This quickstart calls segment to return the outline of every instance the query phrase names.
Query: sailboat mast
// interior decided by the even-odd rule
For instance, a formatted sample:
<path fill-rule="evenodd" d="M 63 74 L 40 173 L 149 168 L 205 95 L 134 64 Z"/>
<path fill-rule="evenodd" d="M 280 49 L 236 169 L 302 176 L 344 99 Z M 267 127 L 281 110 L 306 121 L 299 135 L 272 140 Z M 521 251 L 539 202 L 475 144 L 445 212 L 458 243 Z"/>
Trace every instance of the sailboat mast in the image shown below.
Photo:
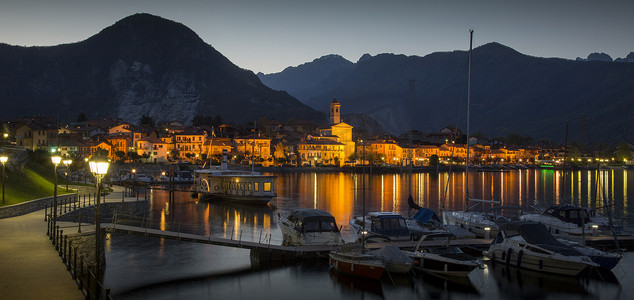
<path fill-rule="evenodd" d="M 468 88 L 467 95 L 468 93 L 467 102 L 467 113 L 466 150 L 465 186 L 465 211 L 468 211 L 469 187 L 469 163 L 470 159 L 469 150 L 470 123 L 470 107 L 471 75 L 472 53 L 473 29 L 469 29 L 470 37 L 470 43 L 468 57 Z"/>

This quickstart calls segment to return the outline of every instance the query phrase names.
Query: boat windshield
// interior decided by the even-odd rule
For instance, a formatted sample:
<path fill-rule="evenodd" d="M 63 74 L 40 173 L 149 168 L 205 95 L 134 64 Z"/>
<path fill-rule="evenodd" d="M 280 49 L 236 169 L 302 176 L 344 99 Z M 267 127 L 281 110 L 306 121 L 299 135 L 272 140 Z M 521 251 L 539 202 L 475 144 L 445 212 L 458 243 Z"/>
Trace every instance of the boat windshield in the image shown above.
<path fill-rule="evenodd" d="M 372 232 L 389 236 L 401 236 L 408 235 L 409 231 L 404 218 L 380 218 L 372 223 Z"/>
<path fill-rule="evenodd" d="M 304 232 L 338 232 L 338 229 L 335 222 L 334 221 L 320 220 L 305 220 L 304 223 Z"/>

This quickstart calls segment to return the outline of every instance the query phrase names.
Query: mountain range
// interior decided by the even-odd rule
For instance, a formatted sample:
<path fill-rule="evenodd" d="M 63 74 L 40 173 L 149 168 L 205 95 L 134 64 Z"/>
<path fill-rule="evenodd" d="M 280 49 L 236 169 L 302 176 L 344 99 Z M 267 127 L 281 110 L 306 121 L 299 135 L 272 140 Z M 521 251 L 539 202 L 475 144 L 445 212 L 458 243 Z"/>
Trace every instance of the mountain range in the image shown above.
<path fill-rule="evenodd" d="M 634 56 L 632 52 L 627 58 L 614 61 L 593 53 L 586 59 L 571 60 L 556 58 L 542 58 L 525 55 L 499 43 L 489 43 L 473 49 L 472 56 L 470 108 L 469 112 L 471 133 L 479 133 L 489 137 L 505 137 L 511 134 L 562 142 L 566 136 L 566 123 L 569 122 L 569 141 L 582 143 L 603 142 L 611 143 L 634 140 L 634 133 L 631 129 L 634 119 L 634 63 L 628 63 Z M 328 100 L 336 97 L 342 105 L 342 112 L 368 115 L 376 120 L 389 132 L 397 134 L 413 129 L 430 132 L 437 131 L 446 126 L 455 126 L 465 131 L 467 125 L 468 51 L 435 52 L 424 57 L 393 54 L 363 55 L 355 64 L 337 55 L 328 55 L 296 67 L 289 67 L 279 73 L 258 75 L 263 83 L 274 89 L 287 91 L 304 103 L 320 111 L 327 111 Z"/>
<path fill-rule="evenodd" d="M 0 44 L 0 119 L 43 114 L 69 122 L 83 112 L 88 118 L 117 117 L 136 124 L 142 115 L 149 115 L 157 122 L 176 120 L 188 123 L 197 115 L 221 116 L 223 120 L 244 123 L 263 117 L 285 121 L 292 119 L 325 123 L 328 105 L 335 97 L 341 103 L 344 121 L 381 125 L 388 133 L 397 134 L 413 129 L 432 132 L 451 125 L 466 130 L 468 51 L 437 52 L 424 56 L 408 56 L 396 54 L 363 55 L 357 62 L 351 62 L 338 55 L 328 55 L 275 74 L 256 74 L 235 65 L 183 24 L 147 14 L 135 14 L 119 21 L 84 41 L 48 47 L 25 47 Z M 566 122 L 570 124 L 570 141 L 611 143 L 634 140 L 634 133 L 630 128 L 634 121 L 634 66 L 632 53 L 625 58 L 613 60 L 598 52 L 580 60 L 532 57 L 497 43 L 490 43 L 473 49 L 470 120 L 471 133 L 480 133 L 489 137 L 502 137 L 512 134 L 563 142 Z"/>
<path fill-rule="evenodd" d="M 136 124 L 142 115 L 148 115 L 158 122 L 175 120 L 189 123 L 196 114 L 210 116 L 220 115 L 224 121 L 247 122 L 263 117 L 285 121 L 292 118 L 312 121 L 325 122 L 326 118 L 323 113 L 313 110 L 285 92 L 275 91 L 265 86 L 253 72 L 239 68 L 183 24 L 147 14 L 135 14 L 119 21 L 95 35 L 81 42 L 47 47 L 24 47 L 0 44 L 0 107 L 0 118 L 9 118 L 43 114 L 66 121 L 74 120 L 82 112 L 89 118 L 117 117 Z"/>

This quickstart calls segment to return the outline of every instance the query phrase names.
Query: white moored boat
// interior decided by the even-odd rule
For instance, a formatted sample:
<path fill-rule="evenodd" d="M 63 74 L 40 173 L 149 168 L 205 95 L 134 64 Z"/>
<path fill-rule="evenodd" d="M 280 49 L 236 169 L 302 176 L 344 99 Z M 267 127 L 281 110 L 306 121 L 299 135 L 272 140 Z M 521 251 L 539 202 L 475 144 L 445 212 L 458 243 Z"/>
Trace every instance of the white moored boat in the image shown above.
<path fill-rule="evenodd" d="M 331 214 L 325 211 L 316 209 L 293 209 L 288 215 L 279 215 L 279 226 L 283 235 L 283 244 L 288 245 L 341 245 L 343 242 L 340 234 L 340 230 L 337 226 L 335 219 Z"/>
<path fill-rule="evenodd" d="M 243 203 L 255 203 L 266 204 L 276 196 L 275 185 L 276 176 L 270 175 L 263 175 L 259 172 L 239 170 L 229 170 L 227 166 L 226 149 L 223 152 L 223 160 L 221 166 L 212 166 L 208 169 L 195 170 L 195 192 L 201 195 L 203 199 L 216 200 L 224 200 Z"/>
<path fill-rule="evenodd" d="M 569 204 L 563 204 L 550 207 L 542 213 L 537 213 L 525 214 L 520 217 L 521 220 L 537 222 L 545 225 L 552 234 L 558 237 L 569 239 L 573 239 L 581 237 L 584 235 L 612 235 L 608 222 L 604 217 L 598 216 L 591 209 Z"/>
<path fill-rule="evenodd" d="M 550 234 L 547 228 L 542 224 L 533 222 L 517 221 L 511 221 L 502 226 L 501 231 L 492 243 L 489 250 L 484 253 L 488 257 L 495 263 L 502 263 L 507 265 L 541 272 L 564 275 L 575 276 L 588 267 L 596 267 L 600 265 L 596 264 L 590 258 L 571 247 L 562 243 Z"/>

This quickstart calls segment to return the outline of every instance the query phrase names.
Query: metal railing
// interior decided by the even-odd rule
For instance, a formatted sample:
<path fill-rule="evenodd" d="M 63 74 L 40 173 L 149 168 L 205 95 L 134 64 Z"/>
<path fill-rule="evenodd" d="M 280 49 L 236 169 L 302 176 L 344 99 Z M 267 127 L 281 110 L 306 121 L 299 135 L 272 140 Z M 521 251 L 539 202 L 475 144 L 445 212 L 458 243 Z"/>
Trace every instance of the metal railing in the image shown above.
<path fill-rule="evenodd" d="M 109 300 L 113 299 L 110 289 L 103 286 L 103 282 L 99 280 L 95 274 L 95 270 L 88 265 L 84 259 L 83 255 L 78 255 L 78 247 L 74 246 L 68 235 L 66 235 L 59 225 L 54 225 L 52 213 L 54 212 L 53 205 L 47 205 L 45 209 L 45 221 L 48 221 L 47 230 L 47 234 L 70 274 L 84 295 L 86 299 L 99 299 L 103 296 Z M 58 206 L 56 211 L 60 214 L 76 211 L 83 207 L 87 207 L 95 204 L 96 196 L 91 194 L 83 195 L 83 201 L 81 196 L 76 193 L 75 197 L 59 198 Z M 81 215 L 78 213 L 78 233 L 81 233 Z"/>

